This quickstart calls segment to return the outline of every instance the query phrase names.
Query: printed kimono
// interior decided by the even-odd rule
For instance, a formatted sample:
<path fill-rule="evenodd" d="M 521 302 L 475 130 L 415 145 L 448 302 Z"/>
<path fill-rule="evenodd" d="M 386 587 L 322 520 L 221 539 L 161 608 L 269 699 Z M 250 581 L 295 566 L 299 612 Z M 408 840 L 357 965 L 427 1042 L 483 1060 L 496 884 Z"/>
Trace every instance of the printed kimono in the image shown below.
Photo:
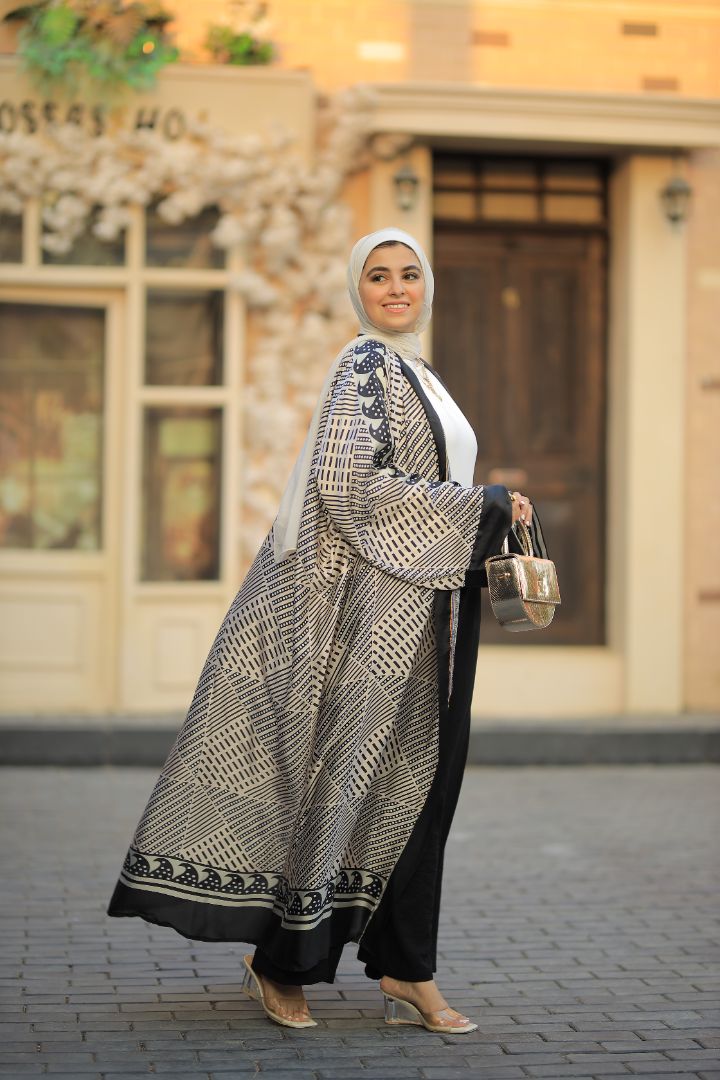
<path fill-rule="evenodd" d="M 195 939 L 254 942 L 284 970 L 308 971 L 347 941 L 373 942 L 373 919 L 400 865 L 408 882 L 437 819 L 435 867 L 413 902 L 426 905 L 436 932 L 442 849 L 457 798 L 465 757 L 479 623 L 479 593 L 485 557 L 499 551 L 511 524 L 511 505 L 507 489 L 498 485 L 463 487 L 449 479 L 442 426 L 414 371 L 384 344 L 362 336 L 344 350 L 321 415 L 295 553 L 276 562 L 271 528 L 216 636 L 185 720 L 138 825 L 108 910 L 112 916 L 139 916 Z M 379 961 L 380 939 L 363 958 Z M 440 755 L 453 766 L 438 773 Z M 381 923 L 392 926 L 391 910 Z"/>

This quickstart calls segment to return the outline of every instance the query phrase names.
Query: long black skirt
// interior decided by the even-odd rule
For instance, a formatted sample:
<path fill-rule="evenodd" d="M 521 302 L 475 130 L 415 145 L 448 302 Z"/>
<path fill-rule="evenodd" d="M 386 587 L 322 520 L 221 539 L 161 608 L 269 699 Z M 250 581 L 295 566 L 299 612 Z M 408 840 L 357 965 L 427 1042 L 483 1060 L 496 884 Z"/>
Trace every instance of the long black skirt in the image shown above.
<path fill-rule="evenodd" d="M 457 633 L 452 691 L 448 702 L 448 666 L 450 611 L 450 593 L 437 592 L 435 613 L 438 647 L 438 675 L 440 699 L 438 765 L 428 796 L 407 843 L 389 878 L 380 902 L 364 929 L 359 942 L 358 955 L 369 978 L 378 979 L 386 975 L 405 981 L 424 981 L 432 979 L 437 966 L 437 941 L 445 845 L 458 801 L 467 757 L 471 707 L 480 631 L 480 587 L 462 589 Z M 258 946 L 252 965 L 256 971 L 279 983 L 302 985 L 334 981 L 344 942 L 336 942 L 322 961 L 303 971 L 289 970 Z"/>

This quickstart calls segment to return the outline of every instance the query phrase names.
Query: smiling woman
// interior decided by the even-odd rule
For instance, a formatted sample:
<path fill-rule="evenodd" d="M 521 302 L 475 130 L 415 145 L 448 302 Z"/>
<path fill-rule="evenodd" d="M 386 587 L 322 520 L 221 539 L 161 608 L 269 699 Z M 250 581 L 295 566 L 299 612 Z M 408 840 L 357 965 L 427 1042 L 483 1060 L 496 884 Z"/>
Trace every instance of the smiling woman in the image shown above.
<path fill-rule="evenodd" d="M 414 252 L 405 245 L 398 242 L 389 241 L 379 245 L 371 255 L 363 271 L 358 289 L 363 306 L 369 320 L 379 328 L 402 331 L 414 328 L 422 309 L 425 293 L 425 279 Z"/>
<path fill-rule="evenodd" d="M 355 940 L 368 977 L 381 980 L 388 1024 L 417 1023 L 433 1031 L 471 1032 L 477 1024 L 449 1006 L 433 981 L 444 847 L 458 796 L 466 754 L 479 628 L 479 595 L 485 557 L 499 551 L 513 521 L 524 511 L 502 485 L 473 485 L 476 438 L 457 405 L 421 358 L 420 333 L 430 322 L 434 280 L 422 247 L 401 229 L 386 229 L 359 239 L 350 256 L 347 287 L 361 327 L 332 364 L 278 515 L 216 637 L 185 721 L 134 836 L 109 911 L 114 916 L 139 916 L 197 939 L 255 942 L 256 951 L 244 959 L 244 987 L 276 1022 L 294 1027 L 314 1026 L 301 987 L 333 980 L 344 944 Z"/>

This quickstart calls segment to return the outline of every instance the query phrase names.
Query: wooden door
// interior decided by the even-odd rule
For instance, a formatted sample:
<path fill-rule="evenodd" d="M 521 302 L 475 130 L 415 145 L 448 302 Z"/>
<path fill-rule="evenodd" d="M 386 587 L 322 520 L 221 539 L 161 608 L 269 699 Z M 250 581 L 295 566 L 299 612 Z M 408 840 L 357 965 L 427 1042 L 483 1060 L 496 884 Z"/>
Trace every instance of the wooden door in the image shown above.
<path fill-rule="evenodd" d="M 475 428 L 479 448 L 475 482 L 499 482 L 526 492 L 538 506 L 550 553 L 557 565 L 563 603 L 550 630 L 515 636 L 524 644 L 598 644 L 604 641 L 605 238 L 601 233 L 468 228 L 439 224 L 435 237 L 434 363 Z M 483 640 L 507 643 L 509 638 L 497 625 L 487 608 Z"/>

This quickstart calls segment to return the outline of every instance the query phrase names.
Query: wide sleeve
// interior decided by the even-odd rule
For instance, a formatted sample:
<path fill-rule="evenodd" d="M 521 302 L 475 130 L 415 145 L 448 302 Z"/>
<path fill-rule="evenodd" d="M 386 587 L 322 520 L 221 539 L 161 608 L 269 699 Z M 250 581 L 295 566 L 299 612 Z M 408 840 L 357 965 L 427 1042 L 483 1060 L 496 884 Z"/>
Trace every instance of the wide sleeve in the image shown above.
<path fill-rule="evenodd" d="M 350 366 L 334 389 L 312 471 L 321 499 L 334 526 L 361 556 L 387 573 L 431 589 L 453 589 L 461 587 L 488 555 L 499 550 L 511 524 L 511 505 L 506 487 L 499 485 L 462 486 L 454 482 L 429 479 L 396 465 L 396 422 L 388 397 L 387 358 L 384 344 L 365 339 L 354 349 Z"/>

